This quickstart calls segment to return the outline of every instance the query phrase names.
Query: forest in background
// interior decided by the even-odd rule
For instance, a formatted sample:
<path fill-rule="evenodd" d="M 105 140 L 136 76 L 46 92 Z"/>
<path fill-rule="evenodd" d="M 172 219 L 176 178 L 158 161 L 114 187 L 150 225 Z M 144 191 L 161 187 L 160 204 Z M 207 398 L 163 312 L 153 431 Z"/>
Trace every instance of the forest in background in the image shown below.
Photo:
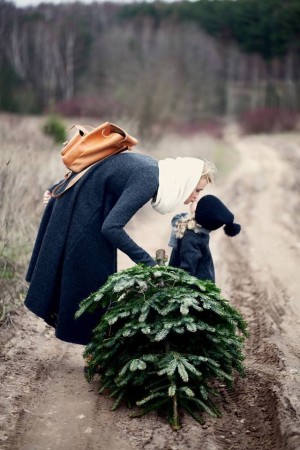
<path fill-rule="evenodd" d="M 0 110 L 34 115 L 55 110 L 66 116 L 131 117 L 142 126 L 157 123 L 189 123 L 217 116 L 235 118 L 247 111 L 262 108 L 298 112 L 300 107 L 300 0 L 230 0 L 165 3 L 161 2 L 128 4 L 104 3 L 85 4 L 78 2 L 57 5 L 45 3 L 35 7 L 19 8 L 7 1 L 0 0 Z"/>

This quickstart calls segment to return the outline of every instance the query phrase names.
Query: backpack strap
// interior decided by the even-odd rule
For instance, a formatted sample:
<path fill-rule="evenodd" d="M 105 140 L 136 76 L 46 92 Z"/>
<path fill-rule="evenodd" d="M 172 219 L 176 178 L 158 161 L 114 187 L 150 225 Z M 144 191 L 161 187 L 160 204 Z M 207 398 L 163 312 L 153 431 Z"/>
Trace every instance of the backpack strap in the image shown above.
<path fill-rule="evenodd" d="M 66 174 L 65 179 L 54 188 L 51 194 L 51 196 L 55 198 L 59 198 L 79 180 L 90 168 L 96 164 L 97 163 L 94 163 L 76 175 L 74 177 L 65 188 L 65 189 L 59 192 L 60 188 L 68 181 L 73 172 L 70 172 Z"/>
<path fill-rule="evenodd" d="M 69 189 L 91 168 L 98 163 L 103 161 L 108 158 L 123 151 L 128 149 L 129 150 L 127 146 L 120 149 L 116 150 L 116 152 L 106 156 L 107 157 L 103 158 L 99 161 L 97 161 L 80 172 L 75 175 L 66 187 L 65 189 L 60 192 L 58 192 L 61 187 L 66 183 L 74 172 L 68 172 L 65 177 L 65 179 L 54 188 L 51 194 L 51 196 L 55 198 L 59 198 Z"/>

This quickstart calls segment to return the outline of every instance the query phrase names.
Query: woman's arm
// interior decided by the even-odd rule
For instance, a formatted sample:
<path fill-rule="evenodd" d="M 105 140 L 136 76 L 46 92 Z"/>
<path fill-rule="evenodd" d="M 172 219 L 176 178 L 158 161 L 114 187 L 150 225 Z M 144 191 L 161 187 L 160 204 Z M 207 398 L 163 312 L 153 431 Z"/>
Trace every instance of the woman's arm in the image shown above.
<path fill-rule="evenodd" d="M 147 179 L 147 183 L 135 174 L 129 181 L 122 194 L 106 218 L 104 222 L 101 230 L 104 237 L 119 249 L 126 254 L 136 263 L 142 263 L 149 266 L 152 266 L 157 264 L 155 260 L 143 249 L 132 240 L 125 231 L 124 227 L 139 209 L 147 203 L 156 193 L 158 186 L 158 179 Z"/>

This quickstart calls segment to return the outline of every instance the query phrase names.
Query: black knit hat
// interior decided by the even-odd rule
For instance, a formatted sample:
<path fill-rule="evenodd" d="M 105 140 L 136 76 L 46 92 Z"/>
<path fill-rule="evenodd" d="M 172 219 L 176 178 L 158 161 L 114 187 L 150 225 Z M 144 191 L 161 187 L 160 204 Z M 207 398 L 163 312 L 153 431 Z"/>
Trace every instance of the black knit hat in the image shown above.
<path fill-rule="evenodd" d="M 212 195 L 206 195 L 201 198 L 198 203 L 195 213 L 195 219 L 198 224 L 202 226 L 208 230 L 215 230 L 225 225 L 224 230 L 225 233 L 230 236 L 234 236 L 240 232 L 241 228 L 239 224 L 234 223 L 234 216 L 224 204 L 216 197 Z"/>

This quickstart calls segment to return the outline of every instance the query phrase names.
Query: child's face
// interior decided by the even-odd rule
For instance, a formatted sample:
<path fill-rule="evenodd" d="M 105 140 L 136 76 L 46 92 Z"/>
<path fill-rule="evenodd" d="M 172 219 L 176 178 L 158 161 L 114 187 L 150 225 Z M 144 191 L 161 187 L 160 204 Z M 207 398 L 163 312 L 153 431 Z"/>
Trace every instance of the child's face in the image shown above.
<path fill-rule="evenodd" d="M 208 183 L 208 179 L 206 177 L 202 177 L 194 190 L 184 203 L 184 204 L 188 204 L 192 203 L 195 204 L 198 202 L 200 195 L 201 191 L 205 188 Z"/>

